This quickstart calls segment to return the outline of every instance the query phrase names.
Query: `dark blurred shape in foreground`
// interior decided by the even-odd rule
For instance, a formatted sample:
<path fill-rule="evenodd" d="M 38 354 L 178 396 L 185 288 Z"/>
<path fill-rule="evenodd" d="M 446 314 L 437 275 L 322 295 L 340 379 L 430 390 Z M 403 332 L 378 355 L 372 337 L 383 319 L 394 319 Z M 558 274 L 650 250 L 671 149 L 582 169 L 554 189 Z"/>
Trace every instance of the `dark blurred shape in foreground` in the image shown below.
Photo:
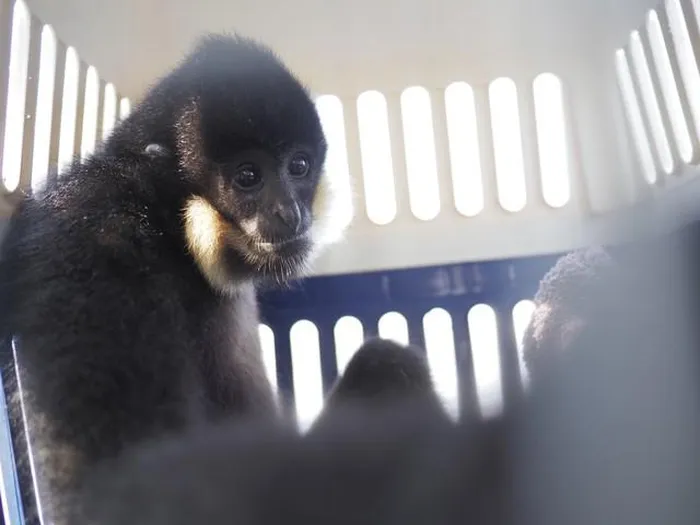
<path fill-rule="evenodd" d="M 700 221 L 668 234 L 659 234 L 671 224 L 666 221 L 653 231 L 643 225 L 622 245 L 607 249 L 613 263 L 604 265 L 585 287 L 585 316 L 545 374 L 533 381 L 530 395 L 510 412 L 490 421 L 461 421 L 456 427 L 432 407 L 415 402 L 368 411 L 346 407 L 347 415 L 303 438 L 290 428 L 249 425 L 203 429 L 196 434 L 142 448 L 127 459 L 106 467 L 87 487 L 85 514 L 76 523 L 107 525 L 175 525 L 213 523 L 244 525 L 311 525 L 504 524 L 541 525 L 700 524 L 700 381 L 698 364 L 700 285 Z"/>

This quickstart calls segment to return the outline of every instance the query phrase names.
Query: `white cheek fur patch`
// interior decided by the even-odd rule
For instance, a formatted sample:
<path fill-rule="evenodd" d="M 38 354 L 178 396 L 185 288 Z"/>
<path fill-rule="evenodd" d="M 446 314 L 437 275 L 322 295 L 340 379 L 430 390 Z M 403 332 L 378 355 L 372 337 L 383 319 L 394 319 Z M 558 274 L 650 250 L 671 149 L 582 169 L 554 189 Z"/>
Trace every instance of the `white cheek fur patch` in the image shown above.
<path fill-rule="evenodd" d="M 209 202 L 201 197 L 191 197 L 187 202 L 184 209 L 184 227 L 187 246 L 200 270 L 214 289 L 230 294 L 235 290 L 235 281 L 226 269 L 223 260 L 223 246 L 224 240 L 231 228 Z"/>

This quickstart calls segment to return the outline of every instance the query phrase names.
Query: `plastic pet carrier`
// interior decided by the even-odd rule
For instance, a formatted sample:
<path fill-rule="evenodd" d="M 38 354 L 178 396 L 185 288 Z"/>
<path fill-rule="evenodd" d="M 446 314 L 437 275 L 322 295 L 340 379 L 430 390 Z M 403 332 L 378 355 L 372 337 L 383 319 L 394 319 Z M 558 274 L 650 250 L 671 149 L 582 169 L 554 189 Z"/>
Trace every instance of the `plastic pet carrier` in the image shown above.
<path fill-rule="evenodd" d="M 170 68 L 202 32 L 236 30 L 270 44 L 312 90 L 330 145 L 327 171 L 346 192 L 338 217 L 352 223 L 343 241 L 329 249 L 316 265 L 314 275 L 287 289 L 263 293 L 261 334 L 269 375 L 305 425 L 319 412 L 325 392 L 365 336 L 376 334 L 425 347 L 438 388 L 451 412 L 493 412 L 514 399 L 526 381 L 518 350 L 520 336 L 532 311 L 531 298 L 542 275 L 560 253 L 595 242 L 608 241 L 619 231 L 608 227 L 637 221 L 637 204 L 695 197 L 700 149 L 700 1 L 668 0 L 660 5 L 646 0 L 518 0 L 405 2 L 400 0 L 333 2 L 321 0 L 278 1 L 190 1 L 0 0 L 0 144 L 2 187 L 0 210 L 4 224 L 20 192 L 44 182 L 50 166 L 64 166 L 75 154 L 88 155 L 140 98 L 151 82 Z M 6 419 L 2 428 L 2 503 L 6 524 L 21 521 Z"/>

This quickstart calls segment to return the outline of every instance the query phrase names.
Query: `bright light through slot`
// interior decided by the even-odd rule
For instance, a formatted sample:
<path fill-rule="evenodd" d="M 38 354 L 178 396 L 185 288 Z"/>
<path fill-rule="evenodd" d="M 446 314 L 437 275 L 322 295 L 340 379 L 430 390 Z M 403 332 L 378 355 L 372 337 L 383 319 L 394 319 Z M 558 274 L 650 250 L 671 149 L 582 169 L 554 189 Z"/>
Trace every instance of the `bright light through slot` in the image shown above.
<path fill-rule="evenodd" d="M 680 73 L 688 95 L 688 100 L 696 128 L 696 130 L 700 131 L 700 89 L 700 74 L 697 61 L 686 22 L 680 0 L 666 0 L 666 10 L 669 21 L 669 26 L 678 62 Z"/>
<path fill-rule="evenodd" d="M 543 197 L 546 203 L 553 208 L 560 208 L 570 201 L 570 168 L 568 150 L 565 108 L 562 83 L 558 77 L 550 73 L 543 73 L 536 78 L 533 83 L 534 104 Z"/>
<path fill-rule="evenodd" d="M 323 392 L 320 357 L 320 347 L 318 331 L 315 325 L 307 320 L 300 320 L 293 325 L 290 332 L 295 405 L 300 432 L 306 432 L 322 409 L 323 401 Z"/>
<path fill-rule="evenodd" d="M 646 113 L 650 123 L 651 132 L 662 170 L 669 175 L 673 170 L 673 160 L 669 142 L 663 122 L 660 107 L 655 93 L 651 74 L 641 38 L 638 31 L 633 31 L 630 38 L 630 45 L 631 55 L 638 81 Z"/>
<path fill-rule="evenodd" d="M 73 47 L 69 47 L 66 52 L 61 117 L 58 159 L 60 168 L 63 169 L 72 162 L 74 157 L 75 135 L 77 111 L 77 106 L 79 74 L 79 59 L 76 51 Z"/>
<path fill-rule="evenodd" d="M 34 192 L 44 186 L 48 172 L 51 140 L 56 62 L 56 39 L 53 29 L 47 24 L 42 28 L 39 72 L 37 94 L 36 119 L 35 123 L 31 183 Z"/>
<path fill-rule="evenodd" d="M 7 97 L 5 111 L 5 123 L 2 165 L 2 178 L 6 191 L 13 192 L 19 187 L 21 173 L 24 136 L 25 107 L 29 52 L 31 20 L 29 12 L 23 0 L 16 0 L 12 16 L 12 30 L 10 44 L 10 60 Z"/>
<path fill-rule="evenodd" d="M 426 314 L 423 319 L 423 326 L 425 337 L 427 356 L 435 386 L 436 391 L 441 398 L 450 416 L 456 420 L 459 414 L 459 398 L 457 372 L 455 356 L 455 349 L 452 319 L 449 313 L 443 309 L 435 308 Z"/>
<path fill-rule="evenodd" d="M 478 133 L 478 126 L 474 92 L 470 85 L 464 82 L 454 82 L 445 89 L 445 99 L 446 119 L 455 208 L 460 213 L 468 217 L 478 215 L 484 208 L 484 196 L 480 148 Z"/>
<path fill-rule="evenodd" d="M 90 155 L 94 150 L 96 144 L 97 134 L 97 123 L 99 99 L 99 79 L 98 74 L 95 68 L 91 66 L 87 70 L 86 76 L 84 105 L 83 110 L 83 119 L 81 145 L 81 157 L 84 158 Z"/>
<path fill-rule="evenodd" d="M 493 81 L 489 87 L 489 100 L 493 140 L 498 197 L 502 208 L 510 212 L 518 212 L 526 206 L 526 194 L 524 162 L 517 89 L 514 80 L 507 78 L 500 78 Z"/>
<path fill-rule="evenodd" d="M 394 176 L 386 99 L 382 94 L 376 91 L 368 91 L 361 94 L 357 100 L 357 111 L 365 197 L 368 218 L 377 225 L 385 225 L 391 222 L 396 217 L 397 209 Z"/>
<path fill-rule="evenodd" d="M 115 87 L 112 83 L 106 83 L 104 91 L 104 102 L 102 128 L 102 140 L 106 140 L 108 138 L 112 131 L 117 119 L 117 95 Z"/>
<path fill-rule="evenodd" d="M 651 152 L 651 147 L 643 122 L 639 103 L 634 88 L 630 70 L 626 55 L 624 50 L 618 50 L 616 54 L 616 64 L 618 80 L 624 106 L 631 131 L 634 144 L 641 166 L 643 174 L 648 183 L 652 184 L 656 182 L 657 176 L 654 161 Z"/>
<path fill-rule="evenodd" d="M 338 200 L 334 214 L 341 225 L 346 227 L 353 219 L 353 203 L 348 158 L 344 116 L 342 103 L 338 97 L 331 95 L 318 96 L 315 103 L 328 144 L 328 150 L 325 165 L 325 170 L 330 182 L 335 185 L 342 198 Z"/>
<path fill-rule="evenodd" d="M 482 416 L 489 417 L 496 415 L 502 411 L 503 405 L 503 399 L 500 358 L 496 316 L 494 310 L 486 304 L 478 304 L 471 308 L 467 316 L 469 336 L 471 344 L 477 395 Z"/>
<path fill-rule="evenodd" d="M 653 10 L 648 14 L 647 26 L 650 45 L 655 66 L 659 76 L 661 89 L 669 115 L 671 125 L 679 152 L 681 160 L 686 163 L 691 162 L 693 155 L 693 148 L 689 128 L 683 112 L 678 86 L 673 71 L 666 41 L 657 12 Z"/>
<path fill-rule="evenodd" d="M 400 101 L 401 109 L 410 205 L 413 215 L 420 220 L 432 220 L 440 213 L 440 202 L 433 120 L 430 96 L 426 88 L 417 86 L 408 88 L 402 93 Z"/>
<path fill-rule="evenodd" d="M 364 338 L 363 327 L 360 321 L 356 318 L 349 316 L 345 316 L 338 320 L 334 328 L 334 337 L 336 356 L 337 371 L 339 376 L 343 374 L 347 365 L 362 344 Z"/>
<path fill-rule="evenodd" d="M 409 337 L 407 321 L 404 316 L 397 312 L 388 312 L 381 317 L 378 323 L 378 330 L 380 338 L 392 340 L 400 344 L 407 345 L 409 342 Z"/>

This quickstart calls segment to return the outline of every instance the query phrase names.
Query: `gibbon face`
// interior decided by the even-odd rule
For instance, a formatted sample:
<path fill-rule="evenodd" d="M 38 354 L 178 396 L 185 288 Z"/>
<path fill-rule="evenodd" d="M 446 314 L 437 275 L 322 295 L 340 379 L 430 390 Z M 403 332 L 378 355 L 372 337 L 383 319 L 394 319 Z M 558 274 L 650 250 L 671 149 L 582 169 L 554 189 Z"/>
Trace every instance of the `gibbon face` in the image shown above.
<path fill-rule="evenodd" d="M 215 289 L 231 293 L 242 280 L 253 278 L 270 279 L 280 284 L 304 273 L 321 246 L 333 235 L 333 202 L 338 196 L 328 175 L 324 172 L 327 144 L 315 106 L 306 90 L 270 50 L 254 42 L 232 37 L 208 37 L 167 81 L 189 87 L 176 113 L 174 149 L 183 176 L 194 190 L 185 200 L 183 209 L 185 238 L 190 252 L 203 273 Z"/>

